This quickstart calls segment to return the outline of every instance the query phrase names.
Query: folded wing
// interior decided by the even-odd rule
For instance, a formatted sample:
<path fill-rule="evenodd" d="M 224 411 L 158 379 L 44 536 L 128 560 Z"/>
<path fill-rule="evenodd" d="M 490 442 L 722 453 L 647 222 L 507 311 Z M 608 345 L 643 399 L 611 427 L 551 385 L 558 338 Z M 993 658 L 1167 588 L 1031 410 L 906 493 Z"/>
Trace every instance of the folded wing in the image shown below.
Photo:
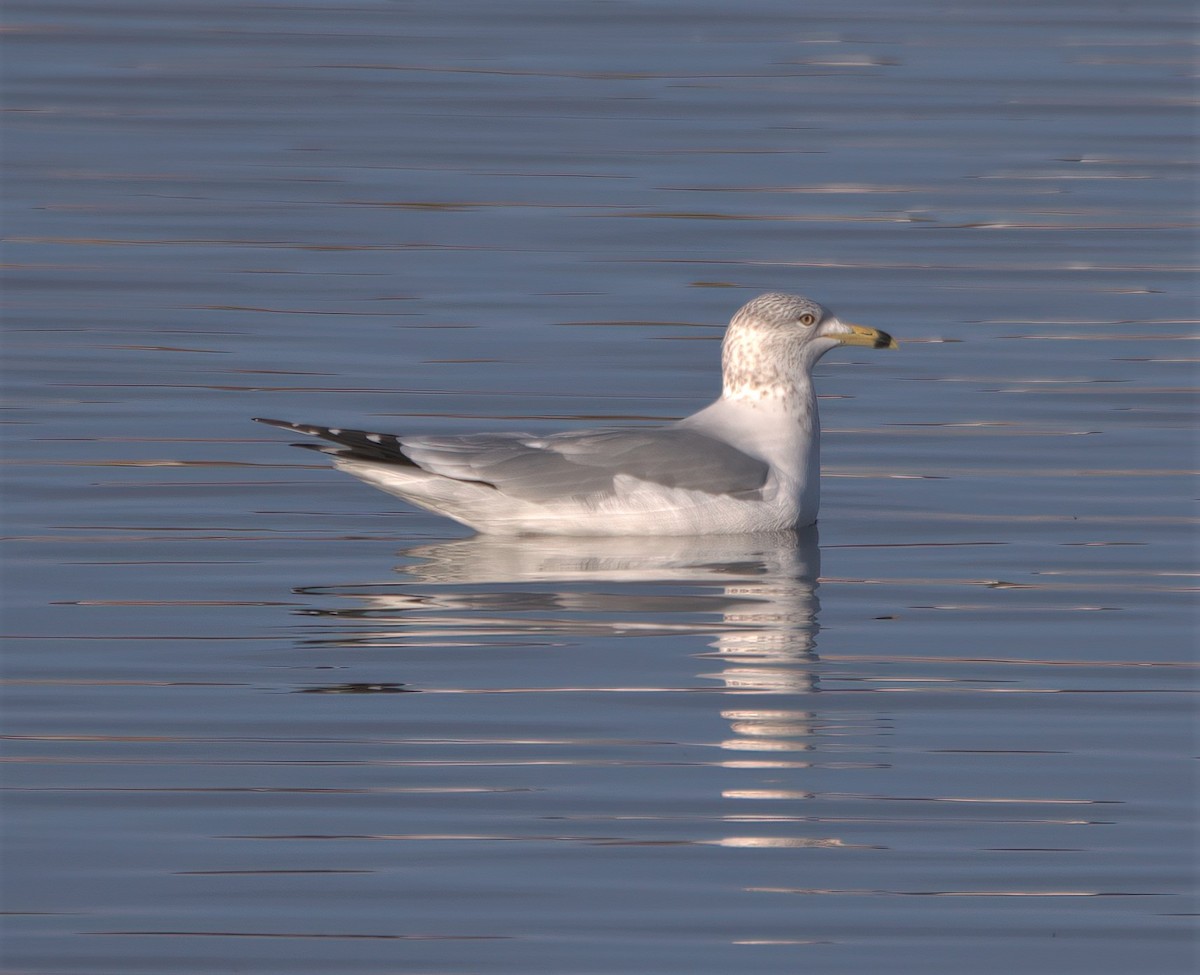
<path fill-rule="evenodd" d="M 536 503 L 563 497 L 614 493 L 630 479 L 675 488 L 748 499 L 759 498 L 770 471 L 767 464 L 713 437 L 682 427 L 579 432 L 537 437 L 526 434 L 485 434 L 438 437 L 405 437 L 269 420 L 261 421 L 320 438 L 337 446 L 309 445 L 333 455 L 387 465 L 414 467 L 448 478 L 486 484 L 511 497 Z"/>

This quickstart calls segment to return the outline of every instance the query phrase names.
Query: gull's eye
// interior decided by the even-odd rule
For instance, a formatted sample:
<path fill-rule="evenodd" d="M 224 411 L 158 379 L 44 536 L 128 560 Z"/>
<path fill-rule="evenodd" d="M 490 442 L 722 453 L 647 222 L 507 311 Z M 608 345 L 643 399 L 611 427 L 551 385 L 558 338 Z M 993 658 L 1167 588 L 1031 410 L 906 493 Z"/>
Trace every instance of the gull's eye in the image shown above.
<path fill-rule="evenodd" d="M 804 313 L 798 318 L 798 322 L 802 325 L 808 327 L 812 326 L 816 322 L 816 317 L 810 313 Z"/>

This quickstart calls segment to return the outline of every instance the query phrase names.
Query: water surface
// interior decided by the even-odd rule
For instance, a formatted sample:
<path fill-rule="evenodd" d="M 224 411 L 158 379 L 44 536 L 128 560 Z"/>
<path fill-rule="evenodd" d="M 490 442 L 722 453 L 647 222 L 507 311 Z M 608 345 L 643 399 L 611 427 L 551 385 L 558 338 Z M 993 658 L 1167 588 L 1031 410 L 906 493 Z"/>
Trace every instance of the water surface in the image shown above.
<path fill-rule="evenodd" d="M 1191 6 L 1184 3 L 918 4 L 646 3 L 122 3 L 12 2 L 6 65 L 7 425 L 4 806 L 6 967 L 30 973 L 274 973 L 1185 972 L 1195 963 L 1194 442 L 1195 358 Z M 769 288 L 803 292 L 902 339 L 898 354 L 840 349 L 818 367 L 825 432 L 821 534 L 694 540 L 488 540 L 370 490 L 247 420 L 254 414 L 421 433 L 647 423 L 686 415 L 714 396 L 720 327 L 743 301 Z"/>

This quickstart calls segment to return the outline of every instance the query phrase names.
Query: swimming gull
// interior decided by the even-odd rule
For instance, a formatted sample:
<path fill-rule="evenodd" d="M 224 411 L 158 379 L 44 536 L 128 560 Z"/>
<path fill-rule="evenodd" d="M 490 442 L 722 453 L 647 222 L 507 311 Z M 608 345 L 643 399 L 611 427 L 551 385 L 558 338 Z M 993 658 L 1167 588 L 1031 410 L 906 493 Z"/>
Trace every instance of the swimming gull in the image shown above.
<path fill-rule="evenodd" d="M 781 531 L 815 523 L 819 502 L 819 416 L 810 372 L 820 356 L 840 345 L 895 349 L 898 343 L 886 332 L 842 321 L 818 303 L 798 295 L 766 293 L 748 302 L 731 318 L 722 346 L 723 390 L 717 401 L 691 416 L 661 427 L 578 431 L 539 436 L 515 432 L 451 436 L 404 436 L 260 418 L 261 422 L 327 441 L 299 444 L 331 455 L 337 468 L 402 499 L 489 534 L 626 535 L 697 535 Z"/>

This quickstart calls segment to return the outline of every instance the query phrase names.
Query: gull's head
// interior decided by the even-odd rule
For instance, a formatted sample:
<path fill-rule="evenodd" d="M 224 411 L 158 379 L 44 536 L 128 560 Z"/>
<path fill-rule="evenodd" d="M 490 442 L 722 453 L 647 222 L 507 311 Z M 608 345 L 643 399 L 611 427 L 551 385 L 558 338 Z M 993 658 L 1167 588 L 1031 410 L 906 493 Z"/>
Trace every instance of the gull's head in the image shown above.
<path fill-rule="evenodd" d="M 887 332 L 842 321 L 828 309 L 804 296 L 773 292 L 761 295 L 744 305 L 732 318 L 723 345 L 724 396 L 757 399 L 787 395 L 808 377 L 815 362 L 828 351 L 840 345 L 895 349 L 898 344 Z"/>

